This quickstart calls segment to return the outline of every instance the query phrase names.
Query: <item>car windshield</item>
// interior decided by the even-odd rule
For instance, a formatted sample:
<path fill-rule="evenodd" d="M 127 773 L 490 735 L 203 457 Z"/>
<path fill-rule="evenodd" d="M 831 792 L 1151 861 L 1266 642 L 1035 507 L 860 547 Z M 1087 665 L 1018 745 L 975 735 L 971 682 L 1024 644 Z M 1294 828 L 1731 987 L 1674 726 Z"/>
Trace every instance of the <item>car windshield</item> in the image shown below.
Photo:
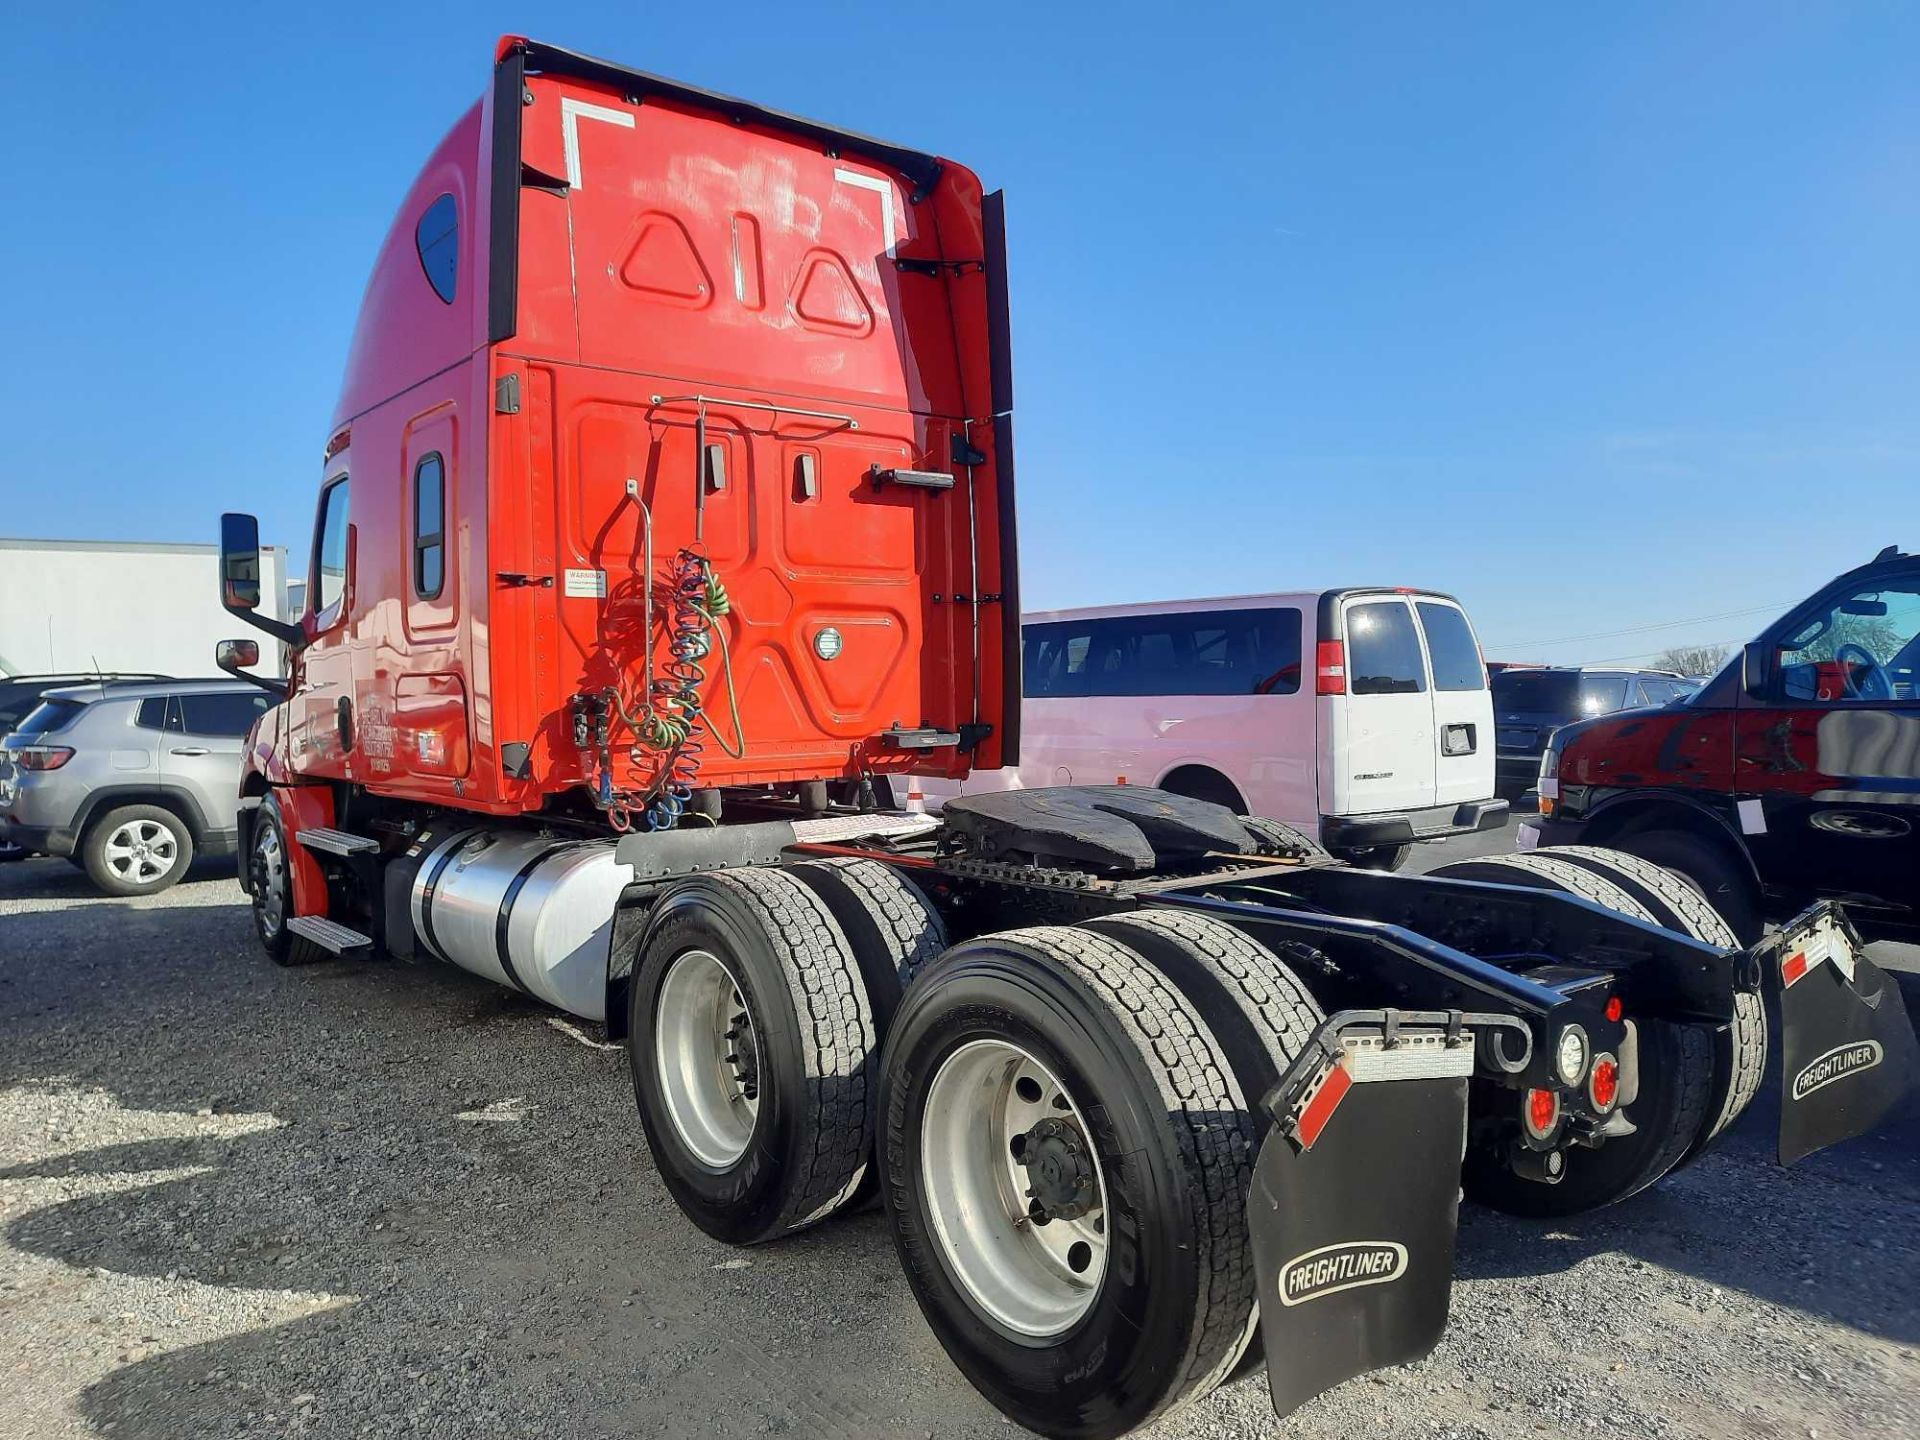
<path fill-rule="evenodd" d="M 1585 674 L 1569 671 L 1502 671 L 1493 677 L 1492 687 L 1495 712 L 1502 714 L 1538 714 L 1568 717 L 1602 714 L 1625 706 L 1625 677 Z"/>
<path fill-rule="evenodd" d="M 52 697 L 43 700 L 22 719 L 13 733 L 22 736 L 37 736 L 55 733 L 65 727 L 86 708 L 86 702 Z"/>

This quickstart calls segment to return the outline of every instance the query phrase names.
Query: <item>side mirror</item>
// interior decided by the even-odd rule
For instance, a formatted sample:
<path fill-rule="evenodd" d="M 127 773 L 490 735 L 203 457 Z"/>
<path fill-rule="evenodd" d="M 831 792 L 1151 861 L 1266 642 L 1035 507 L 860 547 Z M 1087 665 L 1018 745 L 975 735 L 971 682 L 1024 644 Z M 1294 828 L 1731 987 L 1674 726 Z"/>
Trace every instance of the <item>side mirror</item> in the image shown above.
<path fill-rule="evenodd" d="M 222 515 L 220 538 L 220 595 L 222 606 L 230 613 L 288 645 L 296 648 L 306 643 L 306 634 L 300 627 L 258 612 L 262 596 L 262 570 L 257 518 L 250 514 L 229 512 Z M 246 643 L 230 641 L 221 646 Z"/>
<path fill-rule="evenodd" d="M 287 692 L 287 687 L 279 681 L 249 673 L 246 668 L 260 663 L 260 643 L 251 639 L 227 639 L 216 643 L 215 664 L 222 671 L 235 676 L 283 698 Z"/>
<path fill-rule="evenodd" d="M 230 673 L 257 665 L 260 658 L 260 648 L 258 642 L 250 639 L 230 639 L 219 642 L 216 647 L 215 658 L 217 668 Z"/>
<path fill-rule="evenodd" d="M 223 607 L 234 613 L 258 610 L 261 596 L 260 575 L 260 551 L 257 519 L 253 515 L 229 512 L 222 515 L 220 540 L 221 598 Z"/>
<path fill-rule="evenodd" d="M 1769 695 L 1774 648 L 1769 642 L 1753 641 L 1743 646 L 1741 671 L 1743 691 L 1750 697 L 1764 701 Z"/>

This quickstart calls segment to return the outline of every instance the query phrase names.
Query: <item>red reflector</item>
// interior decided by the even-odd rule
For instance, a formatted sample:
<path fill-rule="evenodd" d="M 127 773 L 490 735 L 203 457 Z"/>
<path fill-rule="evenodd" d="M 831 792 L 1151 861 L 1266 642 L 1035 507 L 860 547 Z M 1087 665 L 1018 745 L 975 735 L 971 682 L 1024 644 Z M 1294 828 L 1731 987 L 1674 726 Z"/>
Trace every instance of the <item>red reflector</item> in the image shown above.
<path fill-rule="evenodd" d="M 1343 1065 L 1336 1064 L 1329 1072 L 1301 1114 L 1296 1137 L 1303 1148 L 1312 1148 L 1352 1084 L 1351 1075 Z"/>
<path fill-rule="evenodd" d="M 1618 1067 L 1616 1062 L 1609 1057 L 1602 1056 L 1595 1064 L 1589 1080 L 1590 1097 L 1596 1109 L 1602 1111 L 1610 1110 L 1618 1099 Z"/>
<path fill-rule="evenodd" d="M 1805 951 L 1797 951 L 1782 963 L 1782 978 L 1784 986 L 1791 986 L 1806 974 L 1810 966 Z"/>
<path fill-rule="evenodd" d="M 1537 1136 L 1543 1138 L 1552 1131 L 1558 1119 L 1560 1106 L 1558 1096 L 1550 1090 L 1536 1088 L 1528 1091 L 1526 1096 L 1525 1111 L 1529 1129 Z"/>
<path fill-rule="evenodd" d="M 1606 1003 L 1604 1013 L 1607 1020 L 1611 1022 L 1618 1022 L 1623 1018 L 1624 1008 L 1619 996 L 1612 996 Z"/>
<path fill-rule="evenodd" d="M 1343 642 L 1336 640 L 1322 640 L 1317 644 L 1316 661 L 1317 695 L 1342 695 L 1347 693 L 1347 685 L 1344 648 Z"/>

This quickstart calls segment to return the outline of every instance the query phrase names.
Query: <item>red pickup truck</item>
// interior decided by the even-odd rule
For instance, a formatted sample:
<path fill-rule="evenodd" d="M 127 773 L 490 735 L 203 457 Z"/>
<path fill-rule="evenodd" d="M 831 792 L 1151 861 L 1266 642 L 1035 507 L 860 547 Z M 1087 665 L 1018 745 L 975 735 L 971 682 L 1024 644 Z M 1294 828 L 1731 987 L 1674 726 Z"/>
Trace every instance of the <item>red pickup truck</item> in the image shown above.
<path fill-rule="evenodd" d="M 1838 577 L 1769 627 L 1694 696 L 1660 708 L 1628 711 L 1566 726 L 1556 733 L 1541 762 L 1541 823 L 1522 843 L 1587 843 L 1620 848 L 1679 871 L 1706 892 L 1746 942 L 1757 938 L 1765 919 L 1787 916 L 1814 898 L 1839 898 L 1862 933 L 1875 938 L 1920 938 L 1920 557 L 1888 547 L 1869 563 Z"/>

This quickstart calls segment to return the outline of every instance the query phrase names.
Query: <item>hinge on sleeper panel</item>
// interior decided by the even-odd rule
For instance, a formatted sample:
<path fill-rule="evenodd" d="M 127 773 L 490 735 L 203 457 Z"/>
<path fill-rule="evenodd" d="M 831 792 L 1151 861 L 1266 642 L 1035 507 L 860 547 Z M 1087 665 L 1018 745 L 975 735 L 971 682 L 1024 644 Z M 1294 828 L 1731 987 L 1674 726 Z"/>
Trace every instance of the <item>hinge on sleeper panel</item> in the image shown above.
<path fill-rule="evenodd" d="M 957 276 L 985 269 L 984 261 L 977 259 L 942 259 L 895 256 L 894 263 L 897 270 L 937 277 L 944 269 Z"/>
<path fill-rule="evenodd" d="M 496 381 L 494 389 L 494 410 L 496 414 L 518 414 L 521 408 L 520 393 L 520 377 L 516 372 L 500 376 Z"/>
<path fill-rule="evenodd" d="M 521 166 L 521 183 L 524 188 L 536 189 L 562 197 L 566 196 L 570 190 L 569 182 L 564 178 L 547 173 L 523 160 Z"/>

